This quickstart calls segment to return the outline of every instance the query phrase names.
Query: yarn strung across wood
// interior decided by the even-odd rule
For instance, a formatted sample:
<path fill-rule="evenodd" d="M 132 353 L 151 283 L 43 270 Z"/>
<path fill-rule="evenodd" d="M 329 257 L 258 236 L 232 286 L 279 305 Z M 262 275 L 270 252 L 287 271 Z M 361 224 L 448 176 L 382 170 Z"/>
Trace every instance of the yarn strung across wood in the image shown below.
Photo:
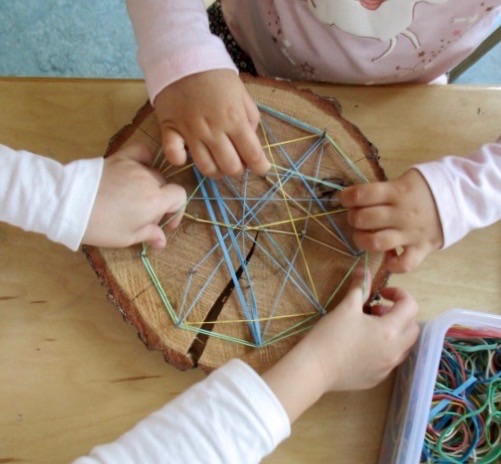
<path fill-rule="evenodd" d="M 148 144 L 159 155 L 156 164 L 168 182 L 178 183 L 188 191 L 188 198 L 181 227 L 172 232 L 167 232 L 167 247 L 160 251 L 149 250 L 146 245 L 125 250 L 111 250 L 86 247 L 85 253 L 127 321 L 134 325 L 148 348 L 162 350 L 167 360 L 182 370 L 197 365 L 207 370 L 214 369 L 232 357 L 242 357 L 260 372 L 281 357 L 323 313 L 332 309 L 344 295 L 354 268 L 361 263 L 373 274 L 373 297 L 388 277 L 381 269 L 382 255 L 365 255 L 353 245 L 345 213 L 337 200 L 337 192 L 349 184 L 384 180 L 384 173 L 378 164 L 375 149 L 355 127 L 342 118 L 333 103 L 283 82 L 243 77 L 262 114 L 258 134 L 272 167 L 266 177 L 255 176 L 247 172 L 239 178 L 210 179 L 203 177 L 194 165 L 179 167 L 168 165 L 161 153 L 161 134 L 151 107 L 147 105 L 138 114 L 133 123 L 122 130 L 110 143 L 109 154 L 127 144 L 138 141 Z"/>

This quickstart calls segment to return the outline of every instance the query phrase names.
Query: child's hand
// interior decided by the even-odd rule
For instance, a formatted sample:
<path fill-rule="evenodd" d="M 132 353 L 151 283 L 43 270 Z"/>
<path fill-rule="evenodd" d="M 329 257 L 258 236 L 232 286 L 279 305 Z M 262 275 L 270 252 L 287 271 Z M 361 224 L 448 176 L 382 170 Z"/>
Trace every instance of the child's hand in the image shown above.
<path fill-rule="evenodd" d="M 352 186 L 341 192 L 339 197 L 342 205 L 350 210 L 348 214 L 348 222 L 355 230 L 353 240 L 358 247 L 369 252 L 386 252 L 385 267 L 390 272 L 407 272 L 417 267 L 424 260 L 426 256 L 443 245 L 443 235 L 440 220 L 432 194 L 425 180 L 417 170 L 411 169 L 393 181 Z"/>
<path fill-rule="evenodd" d="M 260 116 L 256 106 L 239 77 L 231 70 L 214 70 L 188 76 L 164 88 L 155 99 L 155 109 L 162 131 L 163 148 L 166 157 L 172 164 L 181 165 L 187 161 L 186 146 L 192 158 L 202 174 L 213 177 L 224 175 L 240 175 L 246 167 L 256 174 L 263 175 L 269 170 L 270 164 L 265 156 L 256 132 Z"/>
<path fill-rule="evenodd" d="M 168 224 L 168 228 L 175 228 L 180 223 L 186 199 L 186 191 L 176 184 L 166 184 L 160 173 L 149 167 L 152 161 L 152 154 L 146 146 L 141 144 L 134 144 L 105 159 L 102 177 L 94 205 L 82 243 L 102 247 L 125 247 L 144 241 L 155 248 L 163 248 L 166 243 L 165 234 L 158 224 L 165 214 L 177 213 Z"/>
<path fill-rule="evenodd" d="M 330 313 L 320 320 L 303 341 L 312 354 L 324 379 L 324 391 L 341 391 L 367 389 L 376 385 L 386 378 L 392 370 L 406 358 L 410 349 L 416 341 L 419 334 L 419 327 L 415 319 L 418 312 L 418 304 L 409 293 L 400 288 L 382 288 L 381 295 L 390 302 L 372 307 L 373 314 L 366 314 L 363 310 L 364 301 L 362 279 L 359 271 L 345 299 Z"/>
<path fill-rule="evenodd" d="M 363 285 L 361 272 L 358 271 L 351 288 L 341 303 L 327 315 L 323 317 L 301 341 L 276 364 L 263 374 L 263 378 L 282 404 L 292 422 L 328 391 L 341 391 L 365 389 L 375 386 L 387 376 L 391 370 L 403 361 L 419 335 L 419 326 L 415 320 L 418 310 L 418 305 L 411 295 L 402 289 L 384 288 L 380 293 L 391 303 L 374 307 L 375 315 L 369 315 L 363 312 L 364 297 L 362 290 L 370 285 Z"/>

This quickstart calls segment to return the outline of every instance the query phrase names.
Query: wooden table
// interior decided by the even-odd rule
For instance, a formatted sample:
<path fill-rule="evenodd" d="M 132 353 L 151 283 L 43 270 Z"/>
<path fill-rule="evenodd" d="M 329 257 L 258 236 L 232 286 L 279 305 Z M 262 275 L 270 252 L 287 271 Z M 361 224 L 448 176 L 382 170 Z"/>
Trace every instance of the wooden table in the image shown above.
<path fill-rule="evenodd" d="M 112 305 L 83 255 L 74 253 L 39 236 L 0 223 L 0 462 L 66 463 L 87 452 L 96 444 L 113 440 L 147 415 L 203 377 L 200 371 L 180 372 L 167 365 L 159 353 L 148 351 Z M 381 88 L 340 87 L 316 85 L 313 90 L 326 95 L 335 95 L 342 104 L 344 116 L 355 123 L 380 150 L 382 164 L 391 179 L 416 162 L 430 160 L 448 153 L 466 154 L 485 142 L 495 140 L 501 132 L 501 88 L 450 86 L 404 86 Z M 23 148 L 64 161 L 103 154 L 111 135 L 128 122 L 147 99 L 143 83 L 138 81 L 98 81 L 1 79 L 0 84 L 0 142 L 17 149 Z M 392 378 L 371 391 L 327 395 L 294 425 L 292 437 L 266 459 L 266 463 L 307 463 L 371 464 L 377 461 L 392 384 Z M 417 297 L 421 307 L 420 319 L 428 320 L 447 308 L 467 308 L 501 314 L 501 222 L 494 226 L 471 234 L 462 242 L 429 258 L 419 270 L 403 276 L 393 276 L 390 283 L 405 286 Z"/>

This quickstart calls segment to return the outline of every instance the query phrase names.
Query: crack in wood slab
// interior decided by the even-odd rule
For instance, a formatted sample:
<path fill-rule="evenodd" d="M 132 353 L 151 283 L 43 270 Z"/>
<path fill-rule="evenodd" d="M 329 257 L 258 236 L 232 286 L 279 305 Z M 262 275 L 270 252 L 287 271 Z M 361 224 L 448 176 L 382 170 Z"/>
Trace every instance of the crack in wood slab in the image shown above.
<path fill-rule="evenodd" d="M 220 314 L 235 288 L 235 283 L 233 278 L 230 278 L 230 280 L 222 291 L 205 318 L 204 324 L 201 325 L 201 329 L 207 332 L 212 332 L 215 323 L 218 319 Z M 209 335 L 206 333 L 199 333 L 193 342 L 188 351 L 192 358 L 196 366 L 205 348 Z M 241 265 L 235 274 L 236 279 L 240 280 L 246 267 L 250 261 L 255 249 L 259 234 L 258 230 L 254 238 L 253 243 L 245 259 L 245 264 Z"/>

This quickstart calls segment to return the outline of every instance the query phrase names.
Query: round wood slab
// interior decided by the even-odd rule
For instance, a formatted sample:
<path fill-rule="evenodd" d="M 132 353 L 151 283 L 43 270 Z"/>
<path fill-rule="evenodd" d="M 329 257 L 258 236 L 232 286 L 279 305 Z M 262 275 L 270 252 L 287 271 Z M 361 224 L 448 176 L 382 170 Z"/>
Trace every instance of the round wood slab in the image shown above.
<path fill-rule="evenodd" d="M 177 183 L 186 188 L 189 198 L 182 224 L 174 232 L 166 231 L 167 247 L 157 252 L 140 245 L 124 249 L 107 249 L 84 246 L 84 252 L 126 321 L 133 325 L 148 348 L 161 350 L 167 361 L 181 370 L 198 366 L 208 372 L 234 357 L 242 358 L 260 372 L 273 363 L 295 344 L 321 315 L 335 307 L 349 286 L 351 272 L 359 264 L 371 269 L 373 277 L 371 296 L 375 297 L 389 276 L 381 269 L 382 255 L 365 255 L 352 244 L 350 228 L 336 198 L 337 188 L 355 183 L 385 180 L 385 175 L 378 163 L 377 152 L 356 127 L 341 117 L 336 102 L 324 99 L 285 82 L 241 76 L 261 111 L 261 122 L 258 132 L 264 150 L 273 165 L 267 177 L 258 177 L 247 172 L 241 178 L 213 180 L 203 178 L 194 166 L 176 167 L 168 165 L 162 156 L 160 127 L 149 103 L 142 107 L 132 122 L 112 138 L 106 157 L 132 142 L 143 142 L 159 155 L 157 165 L 168 181 Z"/>

